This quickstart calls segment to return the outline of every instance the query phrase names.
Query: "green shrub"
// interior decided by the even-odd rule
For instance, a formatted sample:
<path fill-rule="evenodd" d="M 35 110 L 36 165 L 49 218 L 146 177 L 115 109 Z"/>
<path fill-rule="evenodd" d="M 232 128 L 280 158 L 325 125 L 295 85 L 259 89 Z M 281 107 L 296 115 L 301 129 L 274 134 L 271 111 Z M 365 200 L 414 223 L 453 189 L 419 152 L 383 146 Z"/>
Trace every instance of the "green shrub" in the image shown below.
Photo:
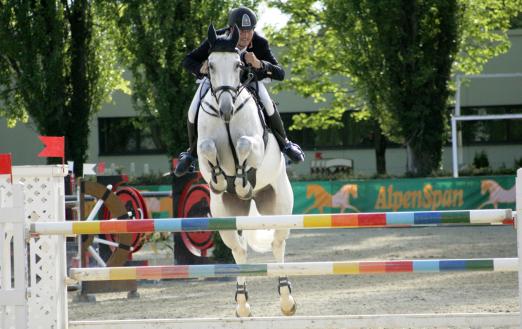
<path fill-rule="evenodd" d="M 489 168 L 490 164 L 489 163 L 488 157 L 484 150 L 480 152 L 475 154 L 473 161 L 473 166 L 478 169 L 485 168 Z"/>
<path fill-rule="evenodd" d="M 515 170 L 519 168 L 522 168 L 522 157 L 521 157 L 517 159 L 514 159 L 514 168 Z"/>

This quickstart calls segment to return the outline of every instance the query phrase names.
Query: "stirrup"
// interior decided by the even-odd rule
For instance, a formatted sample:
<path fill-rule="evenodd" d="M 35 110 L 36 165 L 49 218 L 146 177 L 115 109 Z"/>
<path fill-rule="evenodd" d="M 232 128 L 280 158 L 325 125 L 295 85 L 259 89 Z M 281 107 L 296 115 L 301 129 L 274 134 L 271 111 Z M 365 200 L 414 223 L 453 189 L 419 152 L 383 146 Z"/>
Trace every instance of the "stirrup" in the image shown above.
<path fill-rule="evenodd" d="M 186 173 L 195 171 L 195 166 L 194 161 L 195 163 L 196 158 L 189 153 L 191 152 L 181 152 L 178 158 L 179 160 L 177 165 L 174 171 L 174 174 L 178 177 L 180 177 L 186 174 Z"/>
<path fill-rule="evenodd" d="M 304 161 L 305 155 L 304 153 L 298 145 L 292 142 L 288 141 L 289 142 L 286 142 L 282 151 L 293 163 L 297 163 L 302 162 Z"/>

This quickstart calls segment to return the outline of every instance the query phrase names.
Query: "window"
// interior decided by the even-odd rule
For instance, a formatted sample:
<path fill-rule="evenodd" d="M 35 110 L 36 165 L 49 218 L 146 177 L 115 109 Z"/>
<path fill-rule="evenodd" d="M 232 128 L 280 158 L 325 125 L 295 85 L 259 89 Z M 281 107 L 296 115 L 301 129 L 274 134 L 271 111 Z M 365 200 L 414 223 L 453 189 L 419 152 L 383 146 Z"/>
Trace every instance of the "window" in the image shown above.
<path fill-rule="evenodd" d="M 372 122 L 368 121 L 356 122 L 351 116 L 349 112 L 345 112 L 343 116 L 344 128 L 331 128 L 324 130 L 315 131 L 311 129 L 295 130 L 293 131 L 288 129 L 292 124 L 292 116 L 298 113 L 280 113 L 287 130 L 287 134 L 289 139 L 298 144 L 304 149 L 312 150 L 315 149 L 331 149 L 354 148 L 373 148 L 373 131 Z"/>
<path fill-rule="evenodd" d="M 522 143 L 522 120 L 493 120 L 471 121 L 463 121 L 460 123 L 462 131 L 463 143 L 468 145 L 487 144 L 518 144 Z M 522 105 L 517 106 L 505 106 L 483 107 L 470 107 L 462 108 L 462 115 L 480 115 L 507 114 L 522 113 Z"/>
<path fill-rule="evenodd" d="M 120 117 L 116 118 L 98 118 L 99 134 L 99 149 L 100 155 L 117 155 L 140 154 L 153 154 L 164 153 L 165 148 L 160 141 L 159 126 L 152 120 L 139 120 L 135 117 Z"/>

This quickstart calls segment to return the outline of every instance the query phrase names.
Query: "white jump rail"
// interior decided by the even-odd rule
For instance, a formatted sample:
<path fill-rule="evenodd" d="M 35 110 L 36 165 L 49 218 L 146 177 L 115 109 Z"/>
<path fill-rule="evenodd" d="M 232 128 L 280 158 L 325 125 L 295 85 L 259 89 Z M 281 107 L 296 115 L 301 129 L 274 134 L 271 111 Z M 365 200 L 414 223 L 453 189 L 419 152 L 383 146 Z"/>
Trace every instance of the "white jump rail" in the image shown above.
<path fill-rule="evenodd" d="M 71 329 L 171 329 L 175 328 L 192 329 L 282 329 L 337 329 L 384 328 L 412 328 L 416 327 L 445 328 L 509 327 L 518 327 L 519 319 L 519 314 L 506 314 L 500 317 L 497 313 L 456 313 L 454 314 L 396 314 L 374 315 L 330 316 L 304 316 L 282 317 L 228 318 L 163 319 L 126 320 L 102 321 L 71 321 L 69 327 Z"/>

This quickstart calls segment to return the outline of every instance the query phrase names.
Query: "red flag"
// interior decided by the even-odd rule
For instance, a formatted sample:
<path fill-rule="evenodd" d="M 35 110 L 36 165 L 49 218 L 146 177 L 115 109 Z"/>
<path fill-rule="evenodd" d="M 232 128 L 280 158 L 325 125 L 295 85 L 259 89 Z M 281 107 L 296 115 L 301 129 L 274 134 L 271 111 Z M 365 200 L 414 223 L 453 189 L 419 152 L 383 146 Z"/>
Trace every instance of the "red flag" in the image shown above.
<path fill-rule="evenodd" d="M 46 147 L 37 155 L 40 157 L 55 157 L 64 158 L 64 136 L 57 137 L 51 136 L 39 136 L 39 138 Z"/>
<path fill-rule="evenodd" d="M 5 154 L 0 154 L 0 174 L 12 174 L 12 165 L 11 154 L 9 153 Z"/>
<path fill-rule="evenodd" d="M 97 168 L 98 174 L 104 174 L 105 172 L 105 162 L 99 162 Z"/>
<path fill-rule="evenodd" d="M 0 174 L 4 174 L 9 175 L 11 176 L 11 181 L 12 183 L 12 163 L 11 154 L 9 153 L 5 154 L 0 154 Z"/>

